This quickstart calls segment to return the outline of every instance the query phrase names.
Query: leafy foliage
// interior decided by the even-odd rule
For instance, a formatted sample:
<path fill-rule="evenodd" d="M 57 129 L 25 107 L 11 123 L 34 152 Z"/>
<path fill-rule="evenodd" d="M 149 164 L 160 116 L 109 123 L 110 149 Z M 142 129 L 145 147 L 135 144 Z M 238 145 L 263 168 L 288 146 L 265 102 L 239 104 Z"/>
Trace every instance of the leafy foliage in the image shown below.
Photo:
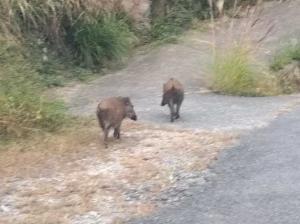
<path fill-rule="evenodd" d="M 134 36 L 130 29 L 131 24 L 126 14 L 120 6 L 116 3 L 106 2 L 110 5 L 109 13 L 103 6 L 104 3 L 100 1 L 60 0 L 52 0 L 42 1 L 36 0 L 32 1 L 28 0 L 4 0 L 0 2 L 0 23 L 1 21 L 0 31 L 8 35 L 14 35 L 22 38 L 30 36 L 34 34 L 49 43 L 51 47 L 62 55 L 72 55 L 73 51 L 76 51 L 77 60 L 84 60 L 84 64 L 89 66 L 102 65 L 105 60 L 111 60 L 118 59 L 126 54 L 131 47 L 134 40 Z"/>
<path fill-rule="evenodd" d="M 105 61 L 118 60 L 122 59 L 123 56 L 127 55 L 129 51 L 132 47 L 135 39 L 135 35 L 131 32 L 127 23 L 123 20 L 119 18 L 114 14 L 106 14 L 99 17 L 95 20 L 87 22 L 83 21 L 75 25 L 74 40 L 74 46 L 77 56 L 82 60 L 86 66 L 92 67 L 96 65 L 103 65 Z"/>
<path fill-rule="evenodd" d="M 290 63 L 294 60 L 296 60 L 300 61 L 300 44 L 292 45 L 293 44 L 289 44 L 285 46 L 277 52 L 272 60 L 271 64 L 270 66 L 272 70 L 277 71 L 281 69 L 286 65 Z"/>
<path fill-rule="evenodd" d="M 0 129 L 0 136 L 9 138 L 14 137 L 23 137 L 28 135 L 33 132 L 44 131 L 53 131 L 61 127 L 67 118 L 64 112 L 64 107 L 62 103 L 54 100 L 48 100 L 42 96 L 42 88 L 40 85 L 39 77 L 35 71 L 26 61 L 19 50 L 18 45 L 9 43 L 8 44 L 1 41 L 0 58 Z"/>
<path fill-rule="evenodd" d="M 175 36 L 181 33 L 185 30 L 190 26 L 193 19 L 197 18 L 201 19 L 208 18 L 208 6 L 207 1 L 187 0 L 173 0 L 168 2 L 167 7 L 165 15 L 157 18 L 153 18 L 152 24 L 151 35 L 152 39 L 156 40 L 160 40 L 167 39 L 173 36 Z"/>

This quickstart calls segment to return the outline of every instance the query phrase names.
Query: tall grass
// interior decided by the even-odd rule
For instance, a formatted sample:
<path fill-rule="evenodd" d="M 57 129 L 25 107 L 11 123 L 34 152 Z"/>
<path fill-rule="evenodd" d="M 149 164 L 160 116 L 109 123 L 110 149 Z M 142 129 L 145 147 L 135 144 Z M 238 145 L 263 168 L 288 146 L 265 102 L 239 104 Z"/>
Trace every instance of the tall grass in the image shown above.
<path fill-rule="evenodd" d="M 185 30 L 189 28 L 193 19 L 206 19 L 208 16 L 208 4 L 206 0 L 175 0 L 173 1 L 169 1 L 165 10 L 166 11 L 165 15 L 153 18 L 152 19 L 152 26 L 150 34 L 153 40 L 164 40 L 169 39 L 176 36 L 180 34 Z"/>
<path fill-rule="evenodd" d="M 270 73 L 252 59 L 250 51 L 246 48 L 242 46 L 237 46 L 231 49 L 227 49 L 226 52 L 221 53 L 217 53 L 213 64 L 212 75 L 212 82 L 211 86 L 214 91 L 219 92 L 225 94 L 243 96 L 260 96 L 275 95 L 280 93 L 280 89 L 278 85 L 278 81 L 275 76 Z"/>
<path fill-rule="evenodd" d="M 59 129 L 64 123 L 64 121 L 67 117 L 64 112 L 64 105 L 60 102 L 46 99 L 42 94 L 42 86 L 41 88 L 39 77 L 34 69 L 27 63 L 19 49 L 19 45 L 13 41 L 9 43 L 2 40 L 0 43 L 0 120 L 0 134 L 1 138 L 24 137 L 34 132 L 45 131 L 53 131 Z"/>
<path fill-rule="evenodd" d="M 40 92 L 37 87 L 33 87 L 35 84 L 26 80 L 21 79 L 16 82 L 15 77 L 14 80 L 1 80 L 0 89 L 1 87 L 0 96 L 0 136 L 5 137 L 24 137 L 34 132 L 47 131 L 55 131 L 61 127 L 66 117 L 64 114 L 64 105 L 57 101 L 50 101 L 42 97 Z"/>
<path fill-rule="evenodd" d="M 99 16 L 95 20 L 87 22 L 85 21 L 81 21 L 76 24 L 74 28 L 75 29 L 74 36 L 74 46 L 77 55 L 84 64 L 90 67 L 97 65 L 101 66 L 106 62 L 104 61 L 118 60 L 127 55 L 130 50 L 133 46 L 135 38 L 134 33 L 130 31 L 130 29 L 126 21 L 120 18 L 115 14 L 109 13 L 111 14 L 106 13 L 106 14 Z"/>
<path fill-rule="evenodd" d="M 291 43 L 286 44 L 279 49 L 275 54 L 271 61 L 270 68 L 276 75 L 283 93 L 285 93 L 289 94 L 295 92 L 299 92 L 300 90 L 300 79 L 299 75 L 300 63 L 300 44 L 297 40 L 297 42 L 293 44 Z"/>
<path fill-rule="evenodd" d="M 255 72 L 250 63 L 250 59 L 248 54 L 246 50 L 240 47 L 237 47 L 232 49 L 224 54 L 217 54 L 213 66 L 213 80 L 212 88 L 217 91 L 228 94 L 249 96 L 257 94 L 255 87 L 256 81 Z"/>
<path fill-rule="evenodd" d="M 259 4 L 246 10 L 247 15 L 247 19 L 241 20 L 237 24 L 236 20 L 232 19 L 229 22 L 229 27 L 225 31 L 223 35 L 221 44 L 226 46 L 220 46 L 218 51 L 217 41 L 214 35 L 216 33 L 214 21 L 212 18 L 211 23 L 214 44 L 212 43 L 213 48 L 212 52 L 213 56 L 213 60 L 211 82 L 211 88 L 215 91 L 225 94 L 243 96 L 262 96 L 279 94 L 282 92 L 277 77 L 271 72 L 264 65 L 259 63 L 254 59 L 261 44 L 273 30 L 274 26 L 271 22 L 264 32 L 261 32 L 261 37 L 254 41 L 251 37 L 255 27 L 259 24 L 261 20 L 260 17 L 262 10 Z M 233 2 L 235 12 L 234 15 L 238 14 L 240 9 L 237 8 L 240 2 L 235 0 Z M 213 7 L 211 3 L 211 15 L 213 15 Z"/>
<path fill-rule="evenodd" d="M 8 35 L 12 34 L 21 38 L 34 34 L 50 43 L 51 47 L 61 54 L 71 54 L 74 50 L 78 60 L 83 60 L 85 64 L 92 65 L 103 64 L 105 60 L 111 60 L 123 57 L 133 45 L 134 36 L 130 29 L 130 23 L 121 17 L 127 17 L 122 8 L 119 1 L 103 1 L 89 0 L 87 1 L 75 0 L 3 0 L 0 3 L 0 31 Z"/>
<path fill-rule="evenodd" d="M 274 56 L 271 62 L 270 68 L 275 71 L 278 71 L 284 68 L 284 66 L 292 62 L 293 60 L 300 61 L 300 43 L 296 43 L 298 44 L 290 44 L 286 45 L 277 52 Z"/>

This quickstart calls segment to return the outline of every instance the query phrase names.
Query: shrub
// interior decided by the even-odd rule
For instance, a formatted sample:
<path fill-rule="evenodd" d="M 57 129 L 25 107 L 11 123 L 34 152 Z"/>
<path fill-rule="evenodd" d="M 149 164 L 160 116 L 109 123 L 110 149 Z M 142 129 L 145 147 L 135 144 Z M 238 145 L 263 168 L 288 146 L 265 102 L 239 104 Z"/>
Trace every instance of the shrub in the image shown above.
<path fill-rule="evenodd" d="M 167 39 L 173 36 L 175 36 L 181 33 L 189 27 L 191 23 L 194 18 L 199 18 L 203 19 L 208 17 L 208 5 L 207 1 L 185 0 L 175 0 L 173 1 L 169 1 L 168 5 L 168 9 L 166 9 L 165 15 L 157 18 L 152 18 L 152 22 L 151 35 L 152 39 L 157 40 L 162 40 Z"/>
<path fill-rule="evenodd" d="M 132 24 L 129 18 L 117 1 L 110 1 L 106 2 L 96 1 L 64 0 L 30 1 L 28 0 L 4 0 L 0 2 L 0 32 L 24 38 L 30 38 L 34 35 L 46 41 L 55 50 L 60 54 L 65 56 L 71 54 L 75 51 L 78 60 L 84 60 L 84 65 L 92 65 L 103 64 L 103 61 L 117 59 L 126 54 L 131 47 L 134 36 L 130 29 Z M 61 85 L 59 80 L 55 80 L 54 85 Z"/>
<path fill-rule="evenodd" d="M 289 44 L 285 46 L 277 52 L 272 60 L 271 64 L 270 66 L 273 71 L 278 71 L 284 68 L 285 65 L 290 64 L 293 60 L 297 60 L 300 61 L 300 45 L 299 43 L 295 45 Z"/>
<path fill-rule="evenodd" d="M 67 117 L 65 116 L 63 104 L 60 102 L 48 100 L 42 96 L 42 89 L 38 75 L 26 61 L 18 49 L 18 45 L 10 44 L 8 45 L 1 42 L 0 55 L 0 134 L 1 138 L 21 137 L 26 136 L 33 132 L 42 131 L 53 131 L 61 127 Z"/>
<path fill-rule="evenodd" d="M 215 59 L 213 65 L 213 69 L 212 84 L 211 86 L 214 91 L 220 92 L 226 94 L 244 96 L 257 96 L 272 95 L 278 93 L 277 81 L 272 75 L 263 72 L 259 67 L 259 66 L 251 61 L 250 55 L 250 51 L 240 46 L 237 46 L 223 54 L 218 54 Z"/>
<path fill-rule="evenodd" d="M 127 54 L 134 44 L 135 36 L 130 30 L 128 24 L 123 20 L 119 18 L 114 14 L 105 14 L 100 16 L 96 19 L 88 22 L 85 21 L 81 21 L 76 24 L 74 28 L 74 48 L 76 52 L 77 57 L 87 66 L 91 67 L 96 66 L 101 66 L 107 61 L 115 60 L 119 60 L 123 58 Z"/>
<path fill-rule="evenodd" d="M 157 40 L 161 40 L 169 38 L 172 36 L 175 36 L 181 33 L 186 29 L 188 25 L 192 20 L 192 16 L 188 11 L 183 8 L 179 11 L 175 10 L 172 11 L 165 17 L 158 18 L 154 20 L 151 31 L 151 35 L 152 39 Z"/>
<path fill-rule="evenodd" d="M 0 136 L 9 137 L 22 137 L 37 131 L 54 131 L 61 127 L 65 117 L 63 104 L 59 102 L 45 100 L 35 88 L 31 88 L 33 84 L 29 82 L 25 83 L 22 81 L 16 83 L 16 80 L 10 81 L 6 80 L 6 81 L 1 80 L 0 105 Z M 13 82 L 17 86 L 11 87 Z"/>
<path fill-rule="evenodd" d="M 299 75 L 300 63 L 300 43 L 295 43 L 297 44 L 287 44 L 277 51 L 273 58 L 271 62 L 270 68 L 275 72 L 279 81 L 280 86 L 283 92 L 284 93 L 288 93 L 298 92 L 300 89 L 300 79 Z"/>

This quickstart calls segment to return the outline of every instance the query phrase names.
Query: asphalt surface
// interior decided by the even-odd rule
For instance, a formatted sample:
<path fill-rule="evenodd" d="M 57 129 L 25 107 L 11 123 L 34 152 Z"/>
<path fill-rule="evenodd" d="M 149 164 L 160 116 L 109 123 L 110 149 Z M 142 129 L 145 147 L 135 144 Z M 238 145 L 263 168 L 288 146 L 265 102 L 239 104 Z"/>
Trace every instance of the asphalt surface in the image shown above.
<path fill-rule="evenodd" d="M 268 127 L 254 131 L 251 134 L 243 136 L 238 146 L 225 151 L 220 155 L 219 159 L 210 170 L 210 174 L 205 184 L 193 190 L 192 196 L 184 201 L 177 207 L 163 209 L 149 218 L 132 222 L 138 224 L 181 224 L 185 223 L 192 224 L 300 224 L 300 218 L 300 108 L 297 109 L 278 118 Z"/>

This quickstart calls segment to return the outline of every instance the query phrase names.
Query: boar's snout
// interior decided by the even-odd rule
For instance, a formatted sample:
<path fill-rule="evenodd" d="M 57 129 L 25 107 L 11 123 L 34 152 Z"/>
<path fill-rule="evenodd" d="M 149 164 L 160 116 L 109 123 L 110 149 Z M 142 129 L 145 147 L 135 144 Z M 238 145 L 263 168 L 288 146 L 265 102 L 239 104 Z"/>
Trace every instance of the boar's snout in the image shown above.
<path fill-rule="evenodd" d="M 137 115 L 135 114 L 131 116 L 130 119 L 136 121 L 137 121 Z"/>
<path fill-rule="evenodd" d="M 125 104 L 126 117 L 127 117 L 132 120 L 136 121 L 137 120 L 137 116 L 135 112 L 134 107 L 131 102 L 130 99 L 131 98 L 125 97 L 124 96 L 123 101 Z"/>

